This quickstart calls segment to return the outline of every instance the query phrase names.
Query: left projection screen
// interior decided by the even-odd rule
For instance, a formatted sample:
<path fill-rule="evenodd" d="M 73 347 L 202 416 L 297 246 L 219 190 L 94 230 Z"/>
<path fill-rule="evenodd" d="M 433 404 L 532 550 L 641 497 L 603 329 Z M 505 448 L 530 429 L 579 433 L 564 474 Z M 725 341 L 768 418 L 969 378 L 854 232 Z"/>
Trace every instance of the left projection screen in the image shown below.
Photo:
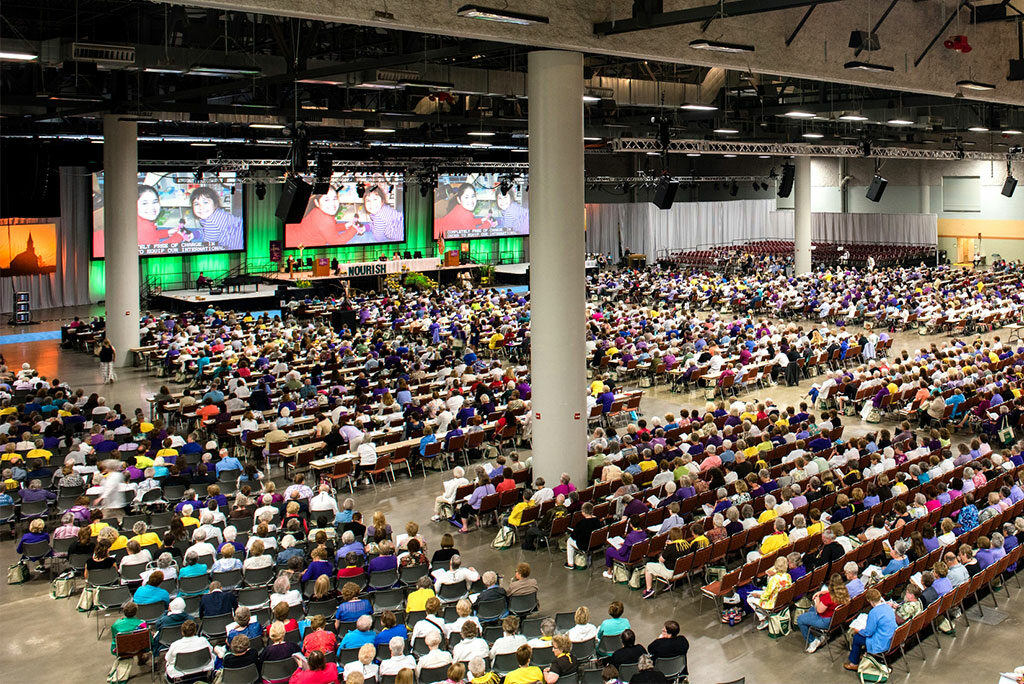
<path fill-rule="evenodd" d="M 243 251 L 245 247 L 242 188 L 234 174 L 206 175 L 199 181 L 192 172 L 139 172 L 138 176 L 137 217 L 139 256 L 165 256 Z M 105 212 L 103 172 L 93 174 L 93 224 L 92 257 L 98 259 L 104 257 L 104 220 Z"/>

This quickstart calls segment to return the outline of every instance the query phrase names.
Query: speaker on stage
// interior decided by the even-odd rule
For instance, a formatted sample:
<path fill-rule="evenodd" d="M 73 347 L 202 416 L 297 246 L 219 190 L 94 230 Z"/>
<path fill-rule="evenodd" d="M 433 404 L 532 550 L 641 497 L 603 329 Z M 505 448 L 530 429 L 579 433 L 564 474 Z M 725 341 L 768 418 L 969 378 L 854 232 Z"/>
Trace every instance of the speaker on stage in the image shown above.
<path fill-rule="evenodd" d="M 659 209 L 664 210 L 670 209 L 674 201 L 674 198 L 679 187 L 679 183 L 668 178 L 664 178 L 658 182 L 656 187 L 653 202 Z"/>
<path fill-rule="evenodd" d="M 287 179 L 275 213 L 285 223 L 300 223 L 304 215 L 311 193 L 312 187 L 298 176 L 292 176 Z"/>
<path fill-rule="evenodd" d="M 344 329 L 353 330 L 356 328 L 358 320 L 358 312 L 354 310 L 336 310 L 332 312 L 332 326 L 335 331 L 340 333 Z"/>
<path fill-rule="evenodd" d="M 785 198 L 791 194 L 795 177 L 795 165 L 787 163 L 783 164 L 782 175 L 778 191 L 778 197 Z"/>
<path fill-rule="evenodd" d="M 873 202 L 879 202 L 887 185 L 887 180 L 879 175 L 875 174 L 869 187 L 866 193 L 866 198 Z"/>

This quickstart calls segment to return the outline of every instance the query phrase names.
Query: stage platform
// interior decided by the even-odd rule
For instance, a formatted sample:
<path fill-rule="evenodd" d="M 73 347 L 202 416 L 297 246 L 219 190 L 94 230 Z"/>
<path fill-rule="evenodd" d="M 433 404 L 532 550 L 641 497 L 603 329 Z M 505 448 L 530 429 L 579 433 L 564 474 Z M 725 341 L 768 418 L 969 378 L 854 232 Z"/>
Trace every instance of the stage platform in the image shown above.
<path fill-rule="evenodd" d="M 189 289 L 166 292 L 151 296 L 151 308 L 177 312 L 188 311 L 203 311 L 212 306 L 217 309 L 236 311 L 255 311 L 280 308 L 277 293 L 274 289 L 265 287 L 261 291 L 258 285 L 243 286 L 236 291 L 212 294 L 206 289 Z"/>
<path fill-rule="evenodd" d="M 326 276 L 314 276 L 311 270 L 296 271 L 290 274 L 283 272 L 261 274 L 263 281 L 269 285 L 292 288 L 299 281 L 309 281 L 315 288 L 342 291 L 344 287 L 343 282 L 348 281 L 353 287 L 363 290 L 380 290 L 383 286 L 383 279 L 389 275 L 402 273 L 401 269 L 389 268 L 389 264 L 402 262 L 364 262 L 345 269 L 343 264 L 339 274 L 333 273 Z M 409 268 L 408 272 L 421 272 L 442 284 L 453 284 L 458 273 L 479 268 L 479 264 L 468 264 L 448 267 L 438 266 L 437 260 L 430 260 L 433 264 L 428 268 Z"/>

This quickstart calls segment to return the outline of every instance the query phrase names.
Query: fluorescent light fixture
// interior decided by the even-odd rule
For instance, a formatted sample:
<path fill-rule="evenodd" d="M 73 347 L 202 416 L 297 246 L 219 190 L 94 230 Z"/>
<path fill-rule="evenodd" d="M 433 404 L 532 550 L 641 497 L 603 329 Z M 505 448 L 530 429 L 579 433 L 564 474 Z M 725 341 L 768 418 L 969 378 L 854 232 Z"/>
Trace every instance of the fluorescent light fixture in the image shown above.
<path fill-rule="evenodd" d="M 689 46 L 694 49 L 706 50 L 731 53 L 743 53 L 754 52 L 755 48 L 751 45 L 730 43 L 718 41 L 714 41 L 702 39 L 690 41 Z"/>
<path fill-rule="evenodd" d="M 366 133 L 377 134 L 394 133 L 396 129 L 384 127 L 366 127 L 362 130 Z"/>
<path fill-rule="evenodd" d="M 454 84 L 450 82 L 433 81 L 416 79 L 405 79 L 398 81 L 398 86 L 414 88 L 425 88 L 432 89 L 449 90 L 454 88 Z"/>
<path fill-rule="evenodd" d="M 802 110 L 790 110 L 783 115 L 789 118 L 806 119 L 810 119 L 816 116 L 814 113 Z"/>
<path fill-rule="evenodd" d="M 491 137 L 495 135 L 495 133 L 491 131 L 473 130 L 475 131 L 470 131 L 466 134 L 470 136 L 481 137 Z"/>
<path fill-rule="evenodd" d="M 661 156 L 661 152 L 655 151 L 649 151 L 645 153 L 649 156 Z"/>
<path fill-rule="evenodd" d="M 695 152 L 686 153 L 687 158 L 688 157 L 699 157 L 702 155 L 699 153 Z"/>
<path fill-rule="evenodd" d="M 681 109 L 692 111 L 714 111 L 718 109 L 718 107 L 713 105 L 709 105 L 697 103 L 686 103 L 681 106 Z"/>
<path fill-rule="evenodd" d="M 469 145 L 470 147 L 477 148 L 489 148 L 493 146 L 489 143 L 479 142 L 474 142 Z"/>
<path fill-rule="evenodd" d="M 735 154 L 729 153 L 722 155 L 726 158 L 736 158 L 737 155 Z"/>
<path fill-rule="evenodd" d="M 549 17 L 512 11 L 505 9 L 497 9 L 476 5 L 469 4 L 461 7 L 457 10 L 457 15 L 461 17 L 519 25 L 544 24 L 549 24 Z"/>
<path fill-rule="evenodd" d="M 1021 130 L 1013 129 L 1006 129 L 1001 131 L 1001 134 L 1006 135 L 1019 135 L 1022 133 Z"/>
<path fill-rule="evenodd" d="M 158 66 L 156 67 L 146 67 L 142 70 L 146 73 L 185 74 L 187 70 L 182 68 L 169 66 Z"/>
<path fill-rule="evenodd" d="M 98 97 L 85 96 L 63 95 L 52 95 L 47 98 L 51 101 L 73 102 L 94 103 L 103 102 L 102 98 Z"/>
<path fill-rule="evenodd" d="M 823 133 L 810 131 L 802 134 L 802 137 L 810 139 L 819 139 L 824 137 Z"/>
<path fill-rule="evenodd" d="M 872 72 L 882 72 L 880 73 L 894 72 L 894 67 L 889 65 L 885 65 L 861 61 L 849 61 L 844 64 L 844 68 L 849 69 L 862 70 Z"/>
<path fill-rule="evenodd" d="M 719 134 L 736 134 L 739 132 L 737 129 L 725 127 L 722 127 L 714 129 L 714 133 Z"/>
<path fill-rule="evenodd" d="M 189 146 L 201 147 L 214 147 L 215 145 L 214 143 L 206 142 L 193 142 L 189 144 L 191 145 Z"/>
<path fill-rule="evenodd" d="M 868 117 L 858 113 L 854 112 L 850 112 L 842 114 L 838 118 L 839 120 L 844 121 L 867 121 Z"/>
<path fill-rule="evenodd" d="M 242 67 L 220 66 L 194 65 L 189 68 L 188 73 L 200 75 L 227 76 L 258 75 L 262 70 L 258 67 Z"/>
<path fill-rule="evenodd" d="M 771 155 L 758 155 L 758 158 L 763 159 L 770 159 L 771 157 Z"/>
<path fill-rule="evenodd" d="M 891 119 L 887 121 L 888 124 L 894 126 L 904 126 L 911 125 L 914 123 L 912 120 L 904 119 L 896 117 Z"/>
<path fill-rule="evenodd" d="M 988 132 L 989 128 L 985 126 L 979 125 L 968 127 L 968 131 L 975 132 Z"/>
<path fill-rule="evenodd" d="M 600 137 L 588 136 L 584 136 L 583 140 L 586 142 L 595 142 L 603 140 L 604 139 Z"/>
<path fill-rule="evenodd" d="M 583 102 L 592 103 L 600 102 L 601 98 L 596 96 L 590 95 L 582 95 Z"/>
<path fill-rule="evenodd" d="M 38 59 L 38 55 L 36 54 L 11 51 L 0 51 L 0 60 L 15 61 L 32 61 Z"/>
<path fill-rule="evenodd" d="M 249 128 L 264 129 L 282 130 L 287 127 L 283 124 L 267 123 L 250 123 Z"/>
<path fill-rule="evenodd" d="M 957 87 L 962 89 L 979 90 L 991 90 L 995 89 L 996 85 L 970 80 L 961 80 L 956 83 Z"/>

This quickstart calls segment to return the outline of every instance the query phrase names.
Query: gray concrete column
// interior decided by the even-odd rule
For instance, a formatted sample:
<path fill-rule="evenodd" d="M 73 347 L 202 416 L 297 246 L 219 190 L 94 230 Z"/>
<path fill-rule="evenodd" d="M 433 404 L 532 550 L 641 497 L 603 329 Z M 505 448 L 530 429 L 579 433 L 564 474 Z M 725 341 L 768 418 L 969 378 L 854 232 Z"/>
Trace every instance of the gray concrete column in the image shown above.
<path fill-rule="evenodd" d="M 579 487 L 586 479 L 585 321 L 583 103 L 583 61 L 580 53 L 557 51 L 534 51 L 528 57 L 530 202 L 530 264 L 533 442 L 533 470 L 549 484 L 554 484 L 562 472 L 568 472 Z"/>
<path fill-rule="evenodd" d="M 130 362 L 128 349 L 139 346 L 140 293 L 137 216 L 138 182 L 137 123 L 123 119 L 117 115 L 104 115 L 104 228 L 106 332 L 117 352 L 116 365 L 123 366 Z"/>
<path fill-rule="evenodd" d="M 794 199 L 794 233 L 795 237 L 794 274 L 800 274 L 811 272 L 811 189 L 810 156 L 798 156 L 795 160 Z"/>

